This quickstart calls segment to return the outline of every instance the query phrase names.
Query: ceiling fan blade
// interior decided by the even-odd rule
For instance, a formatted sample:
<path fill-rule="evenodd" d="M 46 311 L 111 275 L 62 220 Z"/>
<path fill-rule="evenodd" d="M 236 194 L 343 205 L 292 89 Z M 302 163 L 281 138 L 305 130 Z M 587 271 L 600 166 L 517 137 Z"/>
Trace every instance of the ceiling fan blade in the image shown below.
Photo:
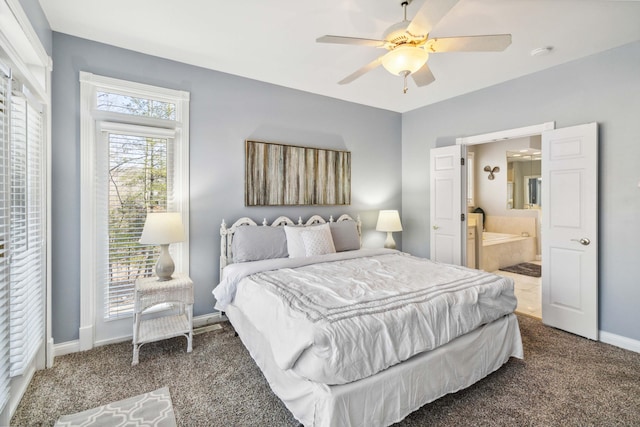
<path fill-rule="evenodd" d="M 503 51 L 510 45 L 512 39 L 511 34 L 497 34 L 495 35 L 469 36 L 459 37 L 434 38 L 427 41 L 425 48 L 428 52 L 461 52 L 484 51 Z"/>
<path fill-rule="evenodd" d="M 318 37 L 315 42 L 324 43 L 344 44 L 351 45 L 355 45 L 375 47 L 384 47 L 386 42 L 383 40 L 369 39 L 350 37 L 348 37 L 329 35 Z"/>
<path fill-rule="evenodd" d="M 435 78 L 426 62 L 419 70 L 411 74 L 412 77 L 416 85 L 420 87 L 425 86 L 435 81 Z"/>
<path fill-rule="evenodd" d="M 459 0 L 425 0 L 425 1 L 408 27 L 407 30 L 411 35 L 427 35 L 448 12 L 457 4 Z"/>
<path fill-rule="evenodd" d="M 374 60 L 338 82 L 338 84 L 342 85 L 347 84 L 355 80 L 370 71 L 374 69 L 381 64 L 381 57 Z"/>

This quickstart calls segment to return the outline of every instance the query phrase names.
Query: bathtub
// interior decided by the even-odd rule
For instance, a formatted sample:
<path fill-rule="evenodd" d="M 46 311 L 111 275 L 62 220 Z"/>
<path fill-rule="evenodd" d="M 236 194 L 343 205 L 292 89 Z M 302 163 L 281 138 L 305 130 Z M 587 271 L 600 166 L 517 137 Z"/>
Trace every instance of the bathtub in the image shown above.
<path fill-rule="evenodd" d="M 482 233 L 483 246 L 489 246 L 502 243 L 522 240 L 527 238 L 522 236 L 513 234 L 493 232 L 486 232 L 486 231 Z"/>
<path fill-rule="evenodd" d="M 524 262 L 535 260 L 536 254 L 536 239 L 533 237 L 511 234 L 495 232 L 482 232 L 482 245 L 480 259 L 480 269 L 490 272 L 498 270 L 501 268 Z"/>

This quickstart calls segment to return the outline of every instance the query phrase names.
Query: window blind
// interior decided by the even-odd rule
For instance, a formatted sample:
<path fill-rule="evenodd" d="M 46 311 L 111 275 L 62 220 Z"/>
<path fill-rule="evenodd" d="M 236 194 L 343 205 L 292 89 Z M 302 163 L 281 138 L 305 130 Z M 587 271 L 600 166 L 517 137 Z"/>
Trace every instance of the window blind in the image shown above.
<path fill-rule="evenodd" d="M 11 100 L 10 175 L 10 275 L 10 376 L 22 375 L 33 360 L 43 341 L 44 331 L 43 306 L 44 268 L 44 254 L 42 200 L 42 122 L 41 113 L 23 97 L 14 93 Z"/>
<path fill-rule="evenodd" d="M 10 366 L 9 296 L 9 280 L 7 244 L 9 237 L 8 223 L 9 219 L 8 173 L 9 165 L 9 114 L 10 82 L 8 70 L 0 62 L 0 413 L 9 400 Z"/>
<path fill-rule="evenodd" d="M 173 161 L 171 139 L 122 133 L 104 132 L 103 139 L 108 147 L 106 151 L 108 158 L 102 162 L 106 169 L 103 173 L 103 191 L 98 203 L 103 207 L 98 211 L 108 212 L 106 220 L 107 244 L 103 278 L 105 293 L 104 318 L 109 319 L 133 315 L 133 289 L 136 278 L 152 276 L 158 253 L 158 247 L 154 245 L 141 245 L 139 241 L 145 221 L 148 212 L 164 212 L 172 205 L 173 183 L 171 165 Z"/>

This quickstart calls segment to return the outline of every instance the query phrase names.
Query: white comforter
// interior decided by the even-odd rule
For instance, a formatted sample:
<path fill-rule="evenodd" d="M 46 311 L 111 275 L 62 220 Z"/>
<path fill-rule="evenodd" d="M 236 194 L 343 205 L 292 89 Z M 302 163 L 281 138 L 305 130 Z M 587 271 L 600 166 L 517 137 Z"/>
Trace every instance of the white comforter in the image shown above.
<path fill-rule="evenodd" d="M 513 311 L 517 305 L 511 279 L 467 268 L 438 263 L 390 250 L 359 250 L 319 257 L 270 260 L 232 265 L 225 268 L 223 282 L 214 289 L 216 308 L 223 310 L 231 303 L 243 312 L 271 343 L 274 359 L 282 370 L 290 369 L 302 377 L 325 384 L 343 384 L 369 376 L 422 352 L 436 348 L 460 336 Z"/>

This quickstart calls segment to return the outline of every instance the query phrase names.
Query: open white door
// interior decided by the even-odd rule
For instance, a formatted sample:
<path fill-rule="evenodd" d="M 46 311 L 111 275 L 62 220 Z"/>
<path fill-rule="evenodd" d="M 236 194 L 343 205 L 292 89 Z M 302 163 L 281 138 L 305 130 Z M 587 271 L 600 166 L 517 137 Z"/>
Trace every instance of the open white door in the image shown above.
<path fill-rule="evenodd" d="M 432 260 L 451 264 L 462 265 L 462 239 L 463 235 L 462 230 L 465 223 L 461 216 L 464 212 L 462 200 L 462 173 L 463 169 L 461 162 L 463 146 L 459 145 L 430 149 L 430 222 L 431 226 L 430 237 L 430 256 Z"/>
<path fill-rule="evenodd" d="M 542 232 L 542 315 L 544 323 L 594 340 L 598 339 L 598 226 L 597 214 L 598 204 L 598 155 L 597 122 L 589 124 L 542 132 L 542 139 Z"/>

